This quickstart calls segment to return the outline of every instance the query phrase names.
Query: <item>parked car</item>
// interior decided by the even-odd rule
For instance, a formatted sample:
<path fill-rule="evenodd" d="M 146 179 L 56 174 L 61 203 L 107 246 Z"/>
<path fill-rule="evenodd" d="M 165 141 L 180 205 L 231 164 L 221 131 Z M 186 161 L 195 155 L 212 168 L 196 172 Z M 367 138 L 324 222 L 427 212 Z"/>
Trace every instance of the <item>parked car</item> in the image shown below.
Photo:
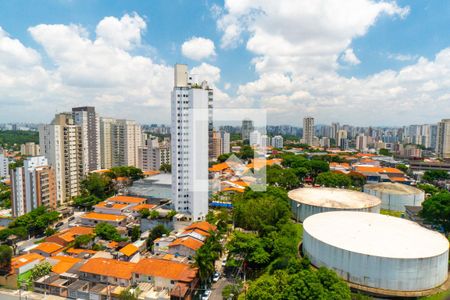
<path fill-rule="evenodd" d="M 62 222 L 58 222 L 55 226 L 55 228 L 57 228 L 62 226 L 65 224 Z"/>
<path fill-rule="evenodd" d="M 209 299 L 211 294 L 211 290 L 207 289 L 203 294 L 201 298 L 201 300 L 207 300 Z"/>
<path fill-rule="evenodd" d="M 212 279 L 214 281 L 212 282 L 217 282 L 220 278 L 220 273 L 216 272 L 215 272 Z"/>
<path fill-rule="evenodd" d="M 68 222 L 70 222 L 76 219 L 74 218 L 76 217 L 72 216 L 68 218 Z"/>

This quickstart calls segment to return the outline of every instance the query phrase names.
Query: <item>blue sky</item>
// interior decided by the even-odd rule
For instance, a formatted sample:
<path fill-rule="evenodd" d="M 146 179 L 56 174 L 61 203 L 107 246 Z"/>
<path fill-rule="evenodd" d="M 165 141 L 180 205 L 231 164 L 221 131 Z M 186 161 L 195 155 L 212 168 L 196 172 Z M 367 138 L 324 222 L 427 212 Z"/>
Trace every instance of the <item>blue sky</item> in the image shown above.
<path fill-rule="evenodd" d="M 72 105 L 94 104 L 102 115 L 135 119 L 143 123 L 169 123 L 171 67 L 176 62 L 186 63 L 215 86 L 217 107 L 254 107 L 267 109 L 270 123 L 299 125 L 303 116 L 312 115 L 321 123 L 339 122 L 360 125 L 399 125 L 417 123 L 433 123 L 450 116 L 450 83 L 443 79 L 450 73 L 450 35 L 450 1 L 392 1 L 350 0 L 346 2 L 331 0 L 321 2 L 280 0 L 269 4 L 257 1 L 162 1 L 77 1 L 73 0 L 35 1 L 0 1 L 0 23 L 3 33 L 0 37 L 0 79 L 3 72 L 8 84 L 0 85 L 0 121 L 49 122 L 55 111 L 69 110 Z M 112 37 L 116 29 L 130 21 L 132 33 L 124 32 Z M 191 42 L 190 53 L 182 51 L 182 44 Z M 103 36 L 96 31 L 106 17 Z M 89 45 L 72 46 L 79 37 Z M 206 44 L 193 43 L 195 38 L 210 42 Z"/>

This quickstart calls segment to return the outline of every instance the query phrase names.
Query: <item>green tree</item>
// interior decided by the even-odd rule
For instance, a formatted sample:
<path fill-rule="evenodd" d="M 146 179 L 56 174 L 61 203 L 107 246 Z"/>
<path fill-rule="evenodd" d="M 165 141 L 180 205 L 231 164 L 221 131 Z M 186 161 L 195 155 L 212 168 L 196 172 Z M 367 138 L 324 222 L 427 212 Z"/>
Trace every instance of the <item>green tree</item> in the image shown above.
<path fill-rule="evenodd" d="M 134 226 L 131 231 L 131 240 L 132 242 L 137 241 L 140 237 L 141 232 L 140 231 L 140 226 Z"/>
<path fill-rule="evenodd" d="M 232 154 L 233 153 L 226 153 L 219 155 L 217 159 L 217 160 L 219 163 L 223 163 L 223 162 L 227 161 Z"/>
<path fill-rule="evenodd" d="M 444 170 L 427 170 L 429 171 L 425 171 L 424 176 L 423 174 L 422 180 L 426 182 L 433 183 L 434 181 L 441 180 L 445 180 L 450 178 L 450 176 L 448 172 Z"/>
<path fill-rule="evenodd" d="M 161 237 L 170 233 L 170 230 L 165 227 L 164 225 L 160 224 L 152 228 L 146 242 L 147 246 L 147 249 L 152 250 L 153 244 L 156 239 Z"/>
<path fill-rule="evenodd" d="M 260 268 L 267 265 L 270 261 L 270 253 L 266 252 L 264 240 L 260 238 L 255 234 L 249 233 L 243 233 L 236 230 L 233 234 L 231 241 L 226 245 L 230 253 L 237 257 L 242 257 L 244 261 L 248 262 L 250 266 L 256 268 Z"/>
<path fill-rule="evenodd" d="M 89 195 L 103 200 L 113 195 L 114 193 L 112 181 L 110 177 L 99 173 L 91 173 L 81 182 L 81 186 L 84 195 Z"/>
<path fill-rule="evenodd" d="M 405 173 L 407 173 L 409 169 L 407 165 L 403 164 L 397 164 L 396 167 L 398 169 Z"/>
<path fill-rule="evenodd" d="M 167 173 L 171 173 L 171 164 L 168 164 L 165 163 L 161 164 L 159 171 L 160 170 L 162 172 Z"/>
<path fill-rule="evenodd" d="M 45 261 L 34 266 L 31 270 L 31 275 L 30 277 L 33 281 L 38 279 L 44 276 L 49 274 L 51 272 L 52 266 L 49 262 Z"/>
<path fill-rule="evenodd" d="M 326 172 L 319 174 L 316 179 L 316 184 L 322 185 L 328 187 L 349 187 L 351 184 L 351 180 L 347 175 L 342 173 L 329 172 Z"/>
<path fill-rule="evenodd" d="M 77 248 L 81 248 L 88 245 L 89 243 L 93 241 L 94 237 L 93 236 L 89 234 L 84 234 L 86 235 L 80 235 L 76 237 L 75 238 L 74 243 L 74 247 Z"/>
<path fill-rule="evenodd" d="M 439 188 L 431 184 L 418 184 L 417 187 L 418 188 L 424 191 L 426 194 L 433 195 L 441 191 Z"/>
<path fill-rule="evenodd" d="M 352 186 L 359 187 L 363 187 L 366 182 L 366 180 L 365 176 L 360 173 L 352 171 L 351 171 L 346 175 L 350 178 L 351 184 Z"/>
<path fill-rule="evenodd" d="M 230 284 L 225 286 L 222 291 L 222 297 L 227 300 L 229 299 L 233 300 L 237 300 L 242 290 L 243 284 L 242 286 L 242 282 L 238 281 L 238 282 L 234 284 Z"/>
<path fill-rule="evenodd" d="M 81 195 L 73 198 L 73 202 L 72 205 L 78 208 L 80 208 L 90 210 L 97 204 L 101 202 L 103 200 L 93 195 L 81 196 Z"/>
<path fill-rule="evenodd" d="M 144 218 L 145 219 L 149 217 L 150 215 L 150 210 L 148 208 L 144 208 L 140 210 L 139 211 L 141 218 Z"/>
<path fill-rule="evenodd" d="M 387 149 L 383 148 L 379 150 L 379 154 L 385 156 L 390 156 L 392 155 L 390 151 Z"/>
<path fill-rule="evenodd" d="M 10 272 L 11 266 L 11 261 L 13 252 L 11 247 L 7 245 L 0 245 L 0 273 L 2 274 L 6 274 Z"/>
<path fill-rule="evenodd" d="M 125 177 L 129 178 L 134 181 L 137 180 L 141 179 L 145 176 L 144 175 L 141 169 L 131 166 L 118 166 L 110 169 L 106 174 L 109 177 L 114 179 L 120 177 Z"/>
<path fill-rule="evenodd" d="M 439 227 L 447 234 L 450 232 L 450 193 L 446 191 L 440 192 L 430 197 L 422 203 L 422 210 L 420 213 L 421 217 L 423 217 L 425 221 L 429 223 Z"/>
<path fill-rule="evenodd" d="M 239 153 L 237 153 L 237 157 L 244 160 L 252 159 L 254 156 L 254 151 L 251 146 L 245 145 L 244 144 L 241 148 Z"/>
<path fill-rule="evenodd" d="M 99 237 L 105 240 L 112 241 L 121 241 L 122 239 L 119 233 L 116 228 L 112 225 L 111 224 L 102 222 L 102 223 L 97 224 L 94 230 L 95 234 Z"/>
<path fill-rule="evenodd" d="M 160 217 L 158 216 L 160 216 L 158 211 L 154 210 L 153 210 L 149 212 L 149 215 L 150 219 L 156 219 Z"/>
<path fill-rule="evenodd" d="M 215 262 L 220 256 L 222 249 L 221 245 L 219 241 L 220 236 L 215 232 L 210 232 L 209 231 L 210 235 L 205 242 L 196 252 L 194 259 L 194 266 L 198 268 L 200 280 L 204 283 L 206 283 L 206 280 L 211 277 L 215 270 Z"/>
<path fill-rule="evenodd" d="M 293 169 L 284 169 L 281 167 L 276 165 L 272 166 L 266 168 L 266 173 L 267 183 L 271 185 L 278 186 L 284 188 L 288 190 L 294 189 L 300 185 L 300 181 Z"/>

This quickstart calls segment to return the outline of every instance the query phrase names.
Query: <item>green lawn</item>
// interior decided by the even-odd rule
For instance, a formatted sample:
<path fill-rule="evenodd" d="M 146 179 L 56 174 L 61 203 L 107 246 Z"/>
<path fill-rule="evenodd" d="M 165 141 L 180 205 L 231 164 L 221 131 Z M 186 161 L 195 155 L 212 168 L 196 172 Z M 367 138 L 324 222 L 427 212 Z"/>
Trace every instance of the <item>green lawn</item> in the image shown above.
<path fill-rule="evenodd" d="M 450 299 L 450 290 L 449 290 L 445 292 L 444 292 L 434 295 L 426 297 L 420 298 L 422 300 L 446 300 Z"/>
<path fill-rule="evenodd" d="M 401 218 L 403 214 L 403 212 L 390 210 L 385 209 L 381 209 L 380 213 L 384 215 L 392 216 Z"/>
<path fill-rule="evenodd" d="M 18 283 L 21 282 L 21 283 L 25 283 L 27 285 L 28 289 L 30 289 L 32 285 L 31 278 L 31 270 L 28 271 L 19 275 L 18 279 Z"/>

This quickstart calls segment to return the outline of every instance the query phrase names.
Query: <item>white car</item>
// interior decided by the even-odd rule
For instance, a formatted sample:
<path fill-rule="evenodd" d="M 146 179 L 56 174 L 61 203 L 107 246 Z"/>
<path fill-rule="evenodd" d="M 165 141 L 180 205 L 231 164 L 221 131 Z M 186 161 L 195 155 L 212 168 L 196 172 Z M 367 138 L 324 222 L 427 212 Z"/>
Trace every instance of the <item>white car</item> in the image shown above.
<path fill-rule="evenodd" d="M 212 279 L 213 282 L 217 282 L 220 278 L 220 273 L 216 272 L 215 272 Z"/>
<path fill-rule="evenodd" d="M 205 291 L 202 296 L 201 300 L 208 300 L 211 294 L 211 289 L 210 291 L 209 289 Z"/>
<path fill-rule="evenodd" d="M 227 261 L 225 258 L 222 262 L 222 267 L 225 267 L 227 262 Z"/>

